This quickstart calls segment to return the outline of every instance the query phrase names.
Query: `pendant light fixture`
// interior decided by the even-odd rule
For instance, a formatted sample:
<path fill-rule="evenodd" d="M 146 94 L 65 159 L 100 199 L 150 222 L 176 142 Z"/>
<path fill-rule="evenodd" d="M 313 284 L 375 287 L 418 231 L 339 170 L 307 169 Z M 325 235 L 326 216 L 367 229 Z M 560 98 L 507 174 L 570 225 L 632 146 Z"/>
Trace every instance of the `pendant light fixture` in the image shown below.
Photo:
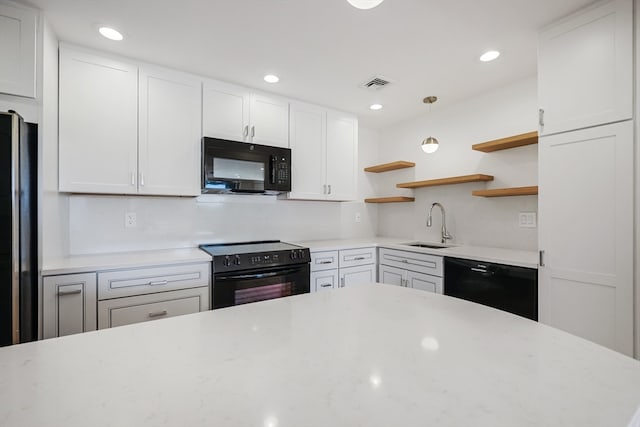
<path fill-rule="evenodd" d="M 434 153 L 439 147 L 439 143 L 437 139 L 431 136 L 430 136 L 422 141 L 421 147 L 424 152 L 428 154 Z M 424 103 L 429 105 L 429 112 L 431 112 L 431 105 L 436 102 L 438 98 L 435 96 L 428 96 L 423 99 Z"/>
<path fill-rule="evenodd" d="M 346 0 L 354 7 L 360 9 L 371 9 L 377 6 L 385 0 Z"/>

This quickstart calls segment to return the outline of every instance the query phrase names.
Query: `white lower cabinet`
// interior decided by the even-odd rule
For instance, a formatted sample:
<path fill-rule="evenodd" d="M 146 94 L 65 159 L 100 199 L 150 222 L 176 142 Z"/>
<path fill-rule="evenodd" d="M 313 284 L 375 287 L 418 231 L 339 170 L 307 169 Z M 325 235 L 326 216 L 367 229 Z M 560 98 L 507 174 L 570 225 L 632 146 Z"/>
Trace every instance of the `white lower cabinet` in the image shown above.
<path fill-rule="evenodd" d="M 207 310 L 209 306 L 209 287 L 204 287 L 191 289 L 150 294 L 99 301 L 98 306 L 98 328 L 101 329 L 149 321 L 163 318 L 167 318 L 185 314 L 189 314 Z"/>
<path fill-rule="evenodd" d="M 51 338 L 74 334 L 92 330 L 96 330 L 96 273 L 77 274 L 43 277 L 43 338 Z"/>
<path fill-rule="evenodd" d="M 379 270 L 379 281 L 382 283 L 413 288 L 443 294 L 443 258 L 427 254 L 381 248 L 379 256 L 380 261 Z"/>
<path fill-rule="evenodd" d="M 325 250 L 311 253 L 311 258 L 310 291 L 315 292 L 366 283 L 371 283 L 376 282 L 376 250 L 373 246 L 364 248 L 337 250 Z"/>

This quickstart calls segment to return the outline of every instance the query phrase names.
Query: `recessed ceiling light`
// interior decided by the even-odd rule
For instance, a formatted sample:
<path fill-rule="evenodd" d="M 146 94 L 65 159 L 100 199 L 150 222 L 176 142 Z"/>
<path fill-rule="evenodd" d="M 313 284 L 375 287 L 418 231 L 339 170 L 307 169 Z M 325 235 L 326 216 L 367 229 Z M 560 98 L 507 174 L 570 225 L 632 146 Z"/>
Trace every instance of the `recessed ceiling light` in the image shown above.
<path fill-rule="evenodd" d="M 354 7 L 360 9 L 371 9 L 379 5 L 384 0 L 346 0 Z"/>
<path fill-rule="evenodd" d="M 123 35 L 118 31 L 112 28 L 108 27 L 100 27 L 99 30 L 100 34 L 106 38 L 111 39 L 109 40 L 119 41 L 123 40 Z"/>
<path fill-rule="evenodd" d="M 373 104 L 368 107 L 372 110 L 379 110 L 383 108 L 384 107 L 380 104 Z"/>
<path fill-rule="evenodd" d="M 486 52 L 480 56 L 480 61 L 485 62 L 487 62 L 492 61 L 496 59 L 500 56 L 500 52 L 496 51 L 488 51 Z"/>
<path fill-rule="evenodd" d="M 279 82 L 279 77 L 275 75 L 269 74 L 264 76 L 264 81 L 268 83 L 275 83 Z"/>

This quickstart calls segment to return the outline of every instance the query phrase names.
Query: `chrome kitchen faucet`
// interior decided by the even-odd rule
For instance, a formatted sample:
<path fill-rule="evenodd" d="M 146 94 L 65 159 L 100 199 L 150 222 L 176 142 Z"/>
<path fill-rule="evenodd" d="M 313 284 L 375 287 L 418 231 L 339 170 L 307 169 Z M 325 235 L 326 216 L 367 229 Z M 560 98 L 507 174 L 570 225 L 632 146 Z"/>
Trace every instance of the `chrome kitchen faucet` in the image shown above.
<path fill-rule="evenodd" d="M 450 240 L 454 237 L 448 233 L 446 226 L 446 215 L 444 207 L 440 203 L 436 202 L 431 205 L 429 211 L 426 226 L 431 228 L 432 224 L 432 213 L 434 206 L 438 206 L 440 208 L 442 215 L 441 243 L 444 244 L 446 243 L 446 240 Z"/>

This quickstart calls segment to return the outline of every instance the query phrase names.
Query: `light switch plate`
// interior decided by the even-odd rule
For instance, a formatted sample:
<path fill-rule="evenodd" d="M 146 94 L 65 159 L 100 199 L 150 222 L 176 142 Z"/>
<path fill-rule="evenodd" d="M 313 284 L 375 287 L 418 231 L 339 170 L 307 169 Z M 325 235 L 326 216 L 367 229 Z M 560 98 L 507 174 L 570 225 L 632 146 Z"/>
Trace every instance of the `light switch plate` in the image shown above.
<path fill-rule="evenodd" d="M 534 212 L 520 212 L 518 218 L 518 222 L 520 227 L 525 228 L 536 228 L 537 226 L 537 222 L 536 213 Z"/>

